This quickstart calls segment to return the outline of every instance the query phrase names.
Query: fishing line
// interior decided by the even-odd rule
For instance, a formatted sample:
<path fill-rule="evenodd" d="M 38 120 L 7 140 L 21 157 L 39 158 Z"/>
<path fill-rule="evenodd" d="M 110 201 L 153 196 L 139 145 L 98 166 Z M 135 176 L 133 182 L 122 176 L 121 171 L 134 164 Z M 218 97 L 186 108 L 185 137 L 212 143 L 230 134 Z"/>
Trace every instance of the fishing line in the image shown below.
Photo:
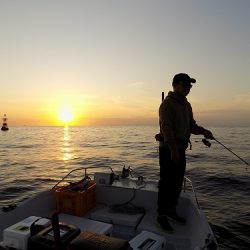
<path fill-rule="evenodd" d="M 244 163 L 249 166 L 250 164 L 239 156 L 226 146 L 218 140 L 215 138 L 212 139 L 214 140 L 222 146 L 227 150 L 234 155 Z M 203 140 L 202 138 L 202 142 L 207 146 L 210 147 L 211 145 L 211 144 L 208 140 L 204 138 Z"/>

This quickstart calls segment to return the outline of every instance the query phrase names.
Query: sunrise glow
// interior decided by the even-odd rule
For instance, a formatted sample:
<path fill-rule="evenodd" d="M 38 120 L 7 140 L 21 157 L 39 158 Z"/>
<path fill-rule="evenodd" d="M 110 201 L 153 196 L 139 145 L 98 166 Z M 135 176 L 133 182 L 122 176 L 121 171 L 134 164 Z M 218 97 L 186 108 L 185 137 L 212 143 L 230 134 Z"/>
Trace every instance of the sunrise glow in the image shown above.
<path fill-rule="evenodd" d="M 175 74 L 183 72 L 198 80 L 188 96 L 198 123 L 205 126 L 250 126 L 250 76 L 249 72 L 250 34 L 249 30 L 250 16 L 250 1 L 194 1 L 85 1 L 37 1 L 27 0 L 25 1 L 1 1 L 0 16 L 1 41 L 0 52 L 1 75 L 0 73 L 1 91 L 0 95 L 1 117 L 6 113 L 9 126 L 20 126 L 24 125 L 37 126 L 148 125 L 158 125 L 158 111 L 161 100 L 161 93 L 165 91 L 165 97 L 172 89 L 172 79 Z M 177 14 L 183 18 L 176 18 Z M 192 26 L 192 33 L 188 32 Z"/>

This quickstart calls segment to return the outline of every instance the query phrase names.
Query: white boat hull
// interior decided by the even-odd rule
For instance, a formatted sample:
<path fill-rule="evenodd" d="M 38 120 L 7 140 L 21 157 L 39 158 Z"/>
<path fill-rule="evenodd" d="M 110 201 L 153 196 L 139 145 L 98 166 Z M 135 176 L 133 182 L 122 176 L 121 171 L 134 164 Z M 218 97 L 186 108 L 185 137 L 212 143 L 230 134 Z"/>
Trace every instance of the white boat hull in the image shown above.
<path fill-rule="evenodd" d="M 96 193 L 97 206 L 87 213 L 83 218 L 94 222 L 100 220 L 108 225 L 112 225 L 112 236 L 130 240 L 143 231 L 147 231 L 162 236 L 166 239 L 166 244 L 165 249 L 175 250 L 184 249 L 206 249 L 206 243 L 210 241 L 216 244 L 212 231 L 203 212 L 198 207 L 193 197 L 186 193 L 182 193 L 179 202 L 177 209 L 178 214 L 186 219 L 186 225 L 179 225 L 172 223 L 174 230 L 173 234 L 166 233 L 156 224 L 157 212 L 157 183 L 149 183 L 143 187 L 135 189 L 136 185 L 133 181 L 125 180 L 117 185 L 97 185 Z M 52 213 L 56 210 L 56 204 L 54 190 L 49 190 L 41 193 L 36 196 L 25 201 L 12 211 L 0 213 L 0 232 L 1 242 L 3 239 L 3 230 L 8 227 L 30 216 L 50 217 Z M 135 223 L 134 219 L 129 215 L 107 212 L 110 205 L 121 204 L 130 200 L 134 196 L 132 203 L 136 206 L 144 207 L 146 213 Z M 74 224 L 74 220 L 65 222 L 69 223 Z"/>

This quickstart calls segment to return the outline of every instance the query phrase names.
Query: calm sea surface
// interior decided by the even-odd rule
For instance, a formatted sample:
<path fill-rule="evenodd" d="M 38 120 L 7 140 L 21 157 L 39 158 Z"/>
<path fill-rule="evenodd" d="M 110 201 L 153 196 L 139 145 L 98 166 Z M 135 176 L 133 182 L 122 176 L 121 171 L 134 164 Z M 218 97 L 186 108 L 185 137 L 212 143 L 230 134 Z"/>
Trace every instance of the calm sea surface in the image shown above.
<path fill-rule="evenodd" d="M 115 172 L 119 173 L 124 165 L 128 166 L 147 179 L 153 179 L 158 180 L 159 172 L 157 146 L 153 136 L 159 131 L 157 126 L 116 126 L 112 127 L 12 127 L 6 132 L 0 131 L 0 207 L 13 203 L 18 203 L 38 192 L 51 187 L 64 175 L 74 168 L 86 165 L 95 166 L 112 167 Z M 193 149 L 187 151 L 187 175 L 193 182 L 200 203 L 215 233 L 221 249 L 250 249 L 250 168 L 216 142 L 212 142 L 212 146 L 208 148 L 201 142 L 202 136 L 192 136 Z M 227 146 L 246 161 L 250 163 L 250 127 L 246 128 L 210 128 L 218 140 Z"/>

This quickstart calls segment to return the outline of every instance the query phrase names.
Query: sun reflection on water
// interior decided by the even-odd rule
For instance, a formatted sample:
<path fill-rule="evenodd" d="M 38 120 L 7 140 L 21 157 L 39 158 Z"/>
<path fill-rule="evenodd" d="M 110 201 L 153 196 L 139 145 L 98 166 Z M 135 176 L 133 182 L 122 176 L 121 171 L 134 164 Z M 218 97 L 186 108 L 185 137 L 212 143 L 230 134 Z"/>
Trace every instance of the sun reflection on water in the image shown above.
<path fill-rule="evenodd" d="M 65 161 L 67 161 L 73 158 L 73 155 L 71 151 L 70 142 L 70 138 L 69 127 L 67 126 L 64 127 L 63 140 L 63 148 L 62 146 L 63 158 L 61 158 Z"/>

